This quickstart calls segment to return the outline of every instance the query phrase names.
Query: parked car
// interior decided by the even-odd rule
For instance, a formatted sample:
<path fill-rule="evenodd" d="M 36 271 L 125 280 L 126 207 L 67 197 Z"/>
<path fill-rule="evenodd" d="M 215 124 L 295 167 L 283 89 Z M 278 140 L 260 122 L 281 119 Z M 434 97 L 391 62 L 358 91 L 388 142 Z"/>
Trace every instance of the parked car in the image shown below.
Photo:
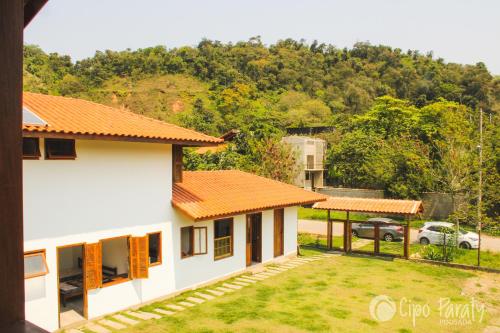
<path fill-rule="evenodd" d="M 382 225 L 385 223 L 395 223 L 397 222 L 389 218 L 380 218 L 371 218 L 367 220 L 367 223 L 352 223 L 352 235 L 356 237 L 363 238 L 374 238 L 374 226 L 373 222 L 380 222 L 380 239 L 390 242 L 403 239 L 403 227 L 395 225 Z"/>
<path fill-rule="evenodd" d="M 447 242 L 455 242 L 455 236 L 456 228 L 454 224 L 449 222 L 442 222 L 434 221 L 432 222 L 426 222 L 423 227 L 419 230 L 418 241 L 420 244 L 425 245 L 431 244 L 442 245 L 446 237 Z M 478 245 L 479 237 L 477 233 L 467 231 L 460 228 L 457 240 L 460 248 L 469 249 L 477 249 Z"/>

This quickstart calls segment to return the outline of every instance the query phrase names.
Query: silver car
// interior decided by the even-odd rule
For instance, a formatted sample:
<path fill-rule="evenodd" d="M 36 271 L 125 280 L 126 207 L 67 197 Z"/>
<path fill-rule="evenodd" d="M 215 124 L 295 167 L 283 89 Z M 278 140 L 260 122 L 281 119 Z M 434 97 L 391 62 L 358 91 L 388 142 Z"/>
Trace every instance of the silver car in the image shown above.
<path fill-rule="evenodd" d="M 356 237 L 363 238 L 374 238 L 374 227 L 373 222 L 379 222 L 380 224 L 380 239 L 386 241 L 390 242 L 403 239 L 403 227 L 395 225 L 382 225 L 385 223 L 398 223 L 390 218 L 369 218 L 366 222 L 371 222 L 373 223 L 352 223 L 352 235 Z"/>

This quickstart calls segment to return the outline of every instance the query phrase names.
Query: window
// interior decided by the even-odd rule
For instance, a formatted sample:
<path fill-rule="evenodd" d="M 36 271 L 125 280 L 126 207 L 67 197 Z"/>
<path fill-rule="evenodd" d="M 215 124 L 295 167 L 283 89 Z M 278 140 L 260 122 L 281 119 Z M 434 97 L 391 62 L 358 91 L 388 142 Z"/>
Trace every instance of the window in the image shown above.
<path fill-rule="evenodd" d="M 181 230 L 181 258 L 184 258 L 189 257 L 194 255 L 193 242 L 193 230 L 194 232 L 193 227 L 182 227 Z"/>
<path fill-rule="evenodd" d="M 161 251 L 161 232 L 156 232 L 158 233 L 154 233 L 148 234 L 149 254 L 149 265 L 152 266 L 161 264 L 162 260 Z"/>
<path fill-rule="evenodd" d="M 102 285 L 104 286 L 118 283 L 128 281 L 130 277 L 129 274 L 130 269 L 129 246 L 129 237 L 127 236 L 120 237 L 101 240 L 102 258 Z"/>
<path fill-rule="evenodd" d="M 307 168 L 310 169 L 314 169 L 315 165 L 314 167 L 314 155 L 308 155 L 306 156 L 307 160 Z"/>
<path fill-rule="evenodd" d="M 174 183 L 182 182 L 183 166 L 183 147 L 178 145 L 173 145 L 172 148 L 172 178 Z"/>
<path fill-rule="evenodd" d="M 214 220 L 214 259 L 220 259 L 234 255 L 233 254 L 233 218 L 228 219 Z"/>
<path fill-rule="evenodd" d="M 41 155 L 40 152 L 39 143 L 39 139 L 37 138 L 23 138 L 23 159 L 39 159 Z"/>
<path fill-rule="evenodd" d="M 181 227 L 181 258 L 186 258 L 195 255 L 207 254 L 207 227 L 196 227 L 191 226 L 187 227 Z"/>
<path fill-rule="evenodd" d="M 34 251 L 28 252 L 24 254 L 24 275 L 25 279 L 41 276 L 48 274 L 48 267 L 46 261 L 46 257 L 45 250 Z"/>
<path fill-rule="evenodd" d="M 75 141 L 71 139 L 45 139 L 45 159 L 75 159 L 76 157 L 75 145 Z"/>

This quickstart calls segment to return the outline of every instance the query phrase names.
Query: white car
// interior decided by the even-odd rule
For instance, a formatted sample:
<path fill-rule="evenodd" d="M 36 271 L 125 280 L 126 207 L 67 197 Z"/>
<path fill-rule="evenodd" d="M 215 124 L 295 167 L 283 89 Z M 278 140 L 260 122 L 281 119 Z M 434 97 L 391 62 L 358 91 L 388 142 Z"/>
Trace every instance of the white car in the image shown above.
<path fill-rule="evenodd" d="M 423 245 L 434 244 L 442 245 L 444 240 L 444 235 L 443 230 L 446 230 L 447 233 L 446 238 L 447 242 L 454 240 L 454 235 L 456 230 L 456 226 L 452 223 L 446 222 L 426 222 L 423 227 L 419 231 L 418 238 L 418 242 Z M 458 238 L 458 243 L 460 248 L 469 249 L 477 249 L 479 244 L 478 243 L 479 238 L 478 234 L 471 232 L 466 231 L 460 228 Z"/>

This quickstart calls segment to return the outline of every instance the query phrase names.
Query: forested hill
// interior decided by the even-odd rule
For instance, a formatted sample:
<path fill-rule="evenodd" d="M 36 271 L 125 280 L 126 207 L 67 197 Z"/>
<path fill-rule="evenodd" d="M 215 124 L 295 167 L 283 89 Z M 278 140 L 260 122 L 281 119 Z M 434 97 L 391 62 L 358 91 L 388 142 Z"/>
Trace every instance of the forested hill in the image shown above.
<path fill-rule="evenodd" d="M 263 170 L 267 161 L 272 169 L 276 160 L 285 161 L 278 171 L 286 169 L 287 154 L 275 144 L 286 127 L 326 125 L 334 126 L 337 130 L 324 136 L 329 141 L 328 180 L 331 184 L 384 189 L 390 195 L 397 197 L 419 197 L 423 191 L 440 191 L 465 194 L 473 201 L 477 172 L 476 157 L 478 108 L 485 110 L 486 136 L 485 144 L 486 208 L 490 217 L 498 218 L 499 181 L 498 132 L 496 124 L 500 105 L 500 78 L 491 75 L 484 64 L 466 65 L 448 63 L 429 54 L 358 43 L 351 49 L 340 49 L 330 45 L 284 40 L 268 46 L 262 44 L 258 37 L 231 45 L 203 39 L 197 47 L 167 48 L 160 46 L 137 50 L 96 52 L 93 57 L 74 62 L 66 55 L 47 54 L 35 46 L 25 46 L 24 90 L 84 98 L 111 105 L 127 107 L 137 112 L 216 135 L 237 127 L 243 132 L 229 151 L 202 156 L 188 155 L 187 165 L 191 168 L 241 168 L 285 180 L 290 176 L 274 170 Z"/>
<path fill-rule="evenodd" d="M 481 62 L 473 66 L 446 63 L 443 59 L 434 59 L 431 54 L 423 55 L 416 51 L 404 51 L 384 46 L 372 46 L 366 43 L 358 43 L 351 49 L 339 49 L 329 45 L 314 43 L 310 45 L 292 40 L 286 40 L 267 47 L 256 37 L 246 42 L 230 44 L 204 40 L 198 46 L 169 49 L 160 46 L 132 51 L 97 51 L 94 57 L 73 63 L 68 56 L 46 53 L 34 46 L 25 46 L 25 89 L 53 94 L 89 97 L 103 102 L 123 104 L 137 107 L 136 111 L 151 113 L 160 118 L 169 117 L 179 111 L 191 111 L 194 99 L 200 97 L 209 109 L 222 118 L 215 124 L 219 133 L 242 124 L 240 121 L 251 115 L 280 116 L 277 125 L 284 126 L 322 124 L 331 122 L 331 116 L 359 114 L 367 111 L 378 96 L 388 95 L 407 100 L 420 107 L 442 98 L 474 108 L 481 106 L 487 111 L 498 107 L 500 96 L 500 79 L 495 79 Z"/>

